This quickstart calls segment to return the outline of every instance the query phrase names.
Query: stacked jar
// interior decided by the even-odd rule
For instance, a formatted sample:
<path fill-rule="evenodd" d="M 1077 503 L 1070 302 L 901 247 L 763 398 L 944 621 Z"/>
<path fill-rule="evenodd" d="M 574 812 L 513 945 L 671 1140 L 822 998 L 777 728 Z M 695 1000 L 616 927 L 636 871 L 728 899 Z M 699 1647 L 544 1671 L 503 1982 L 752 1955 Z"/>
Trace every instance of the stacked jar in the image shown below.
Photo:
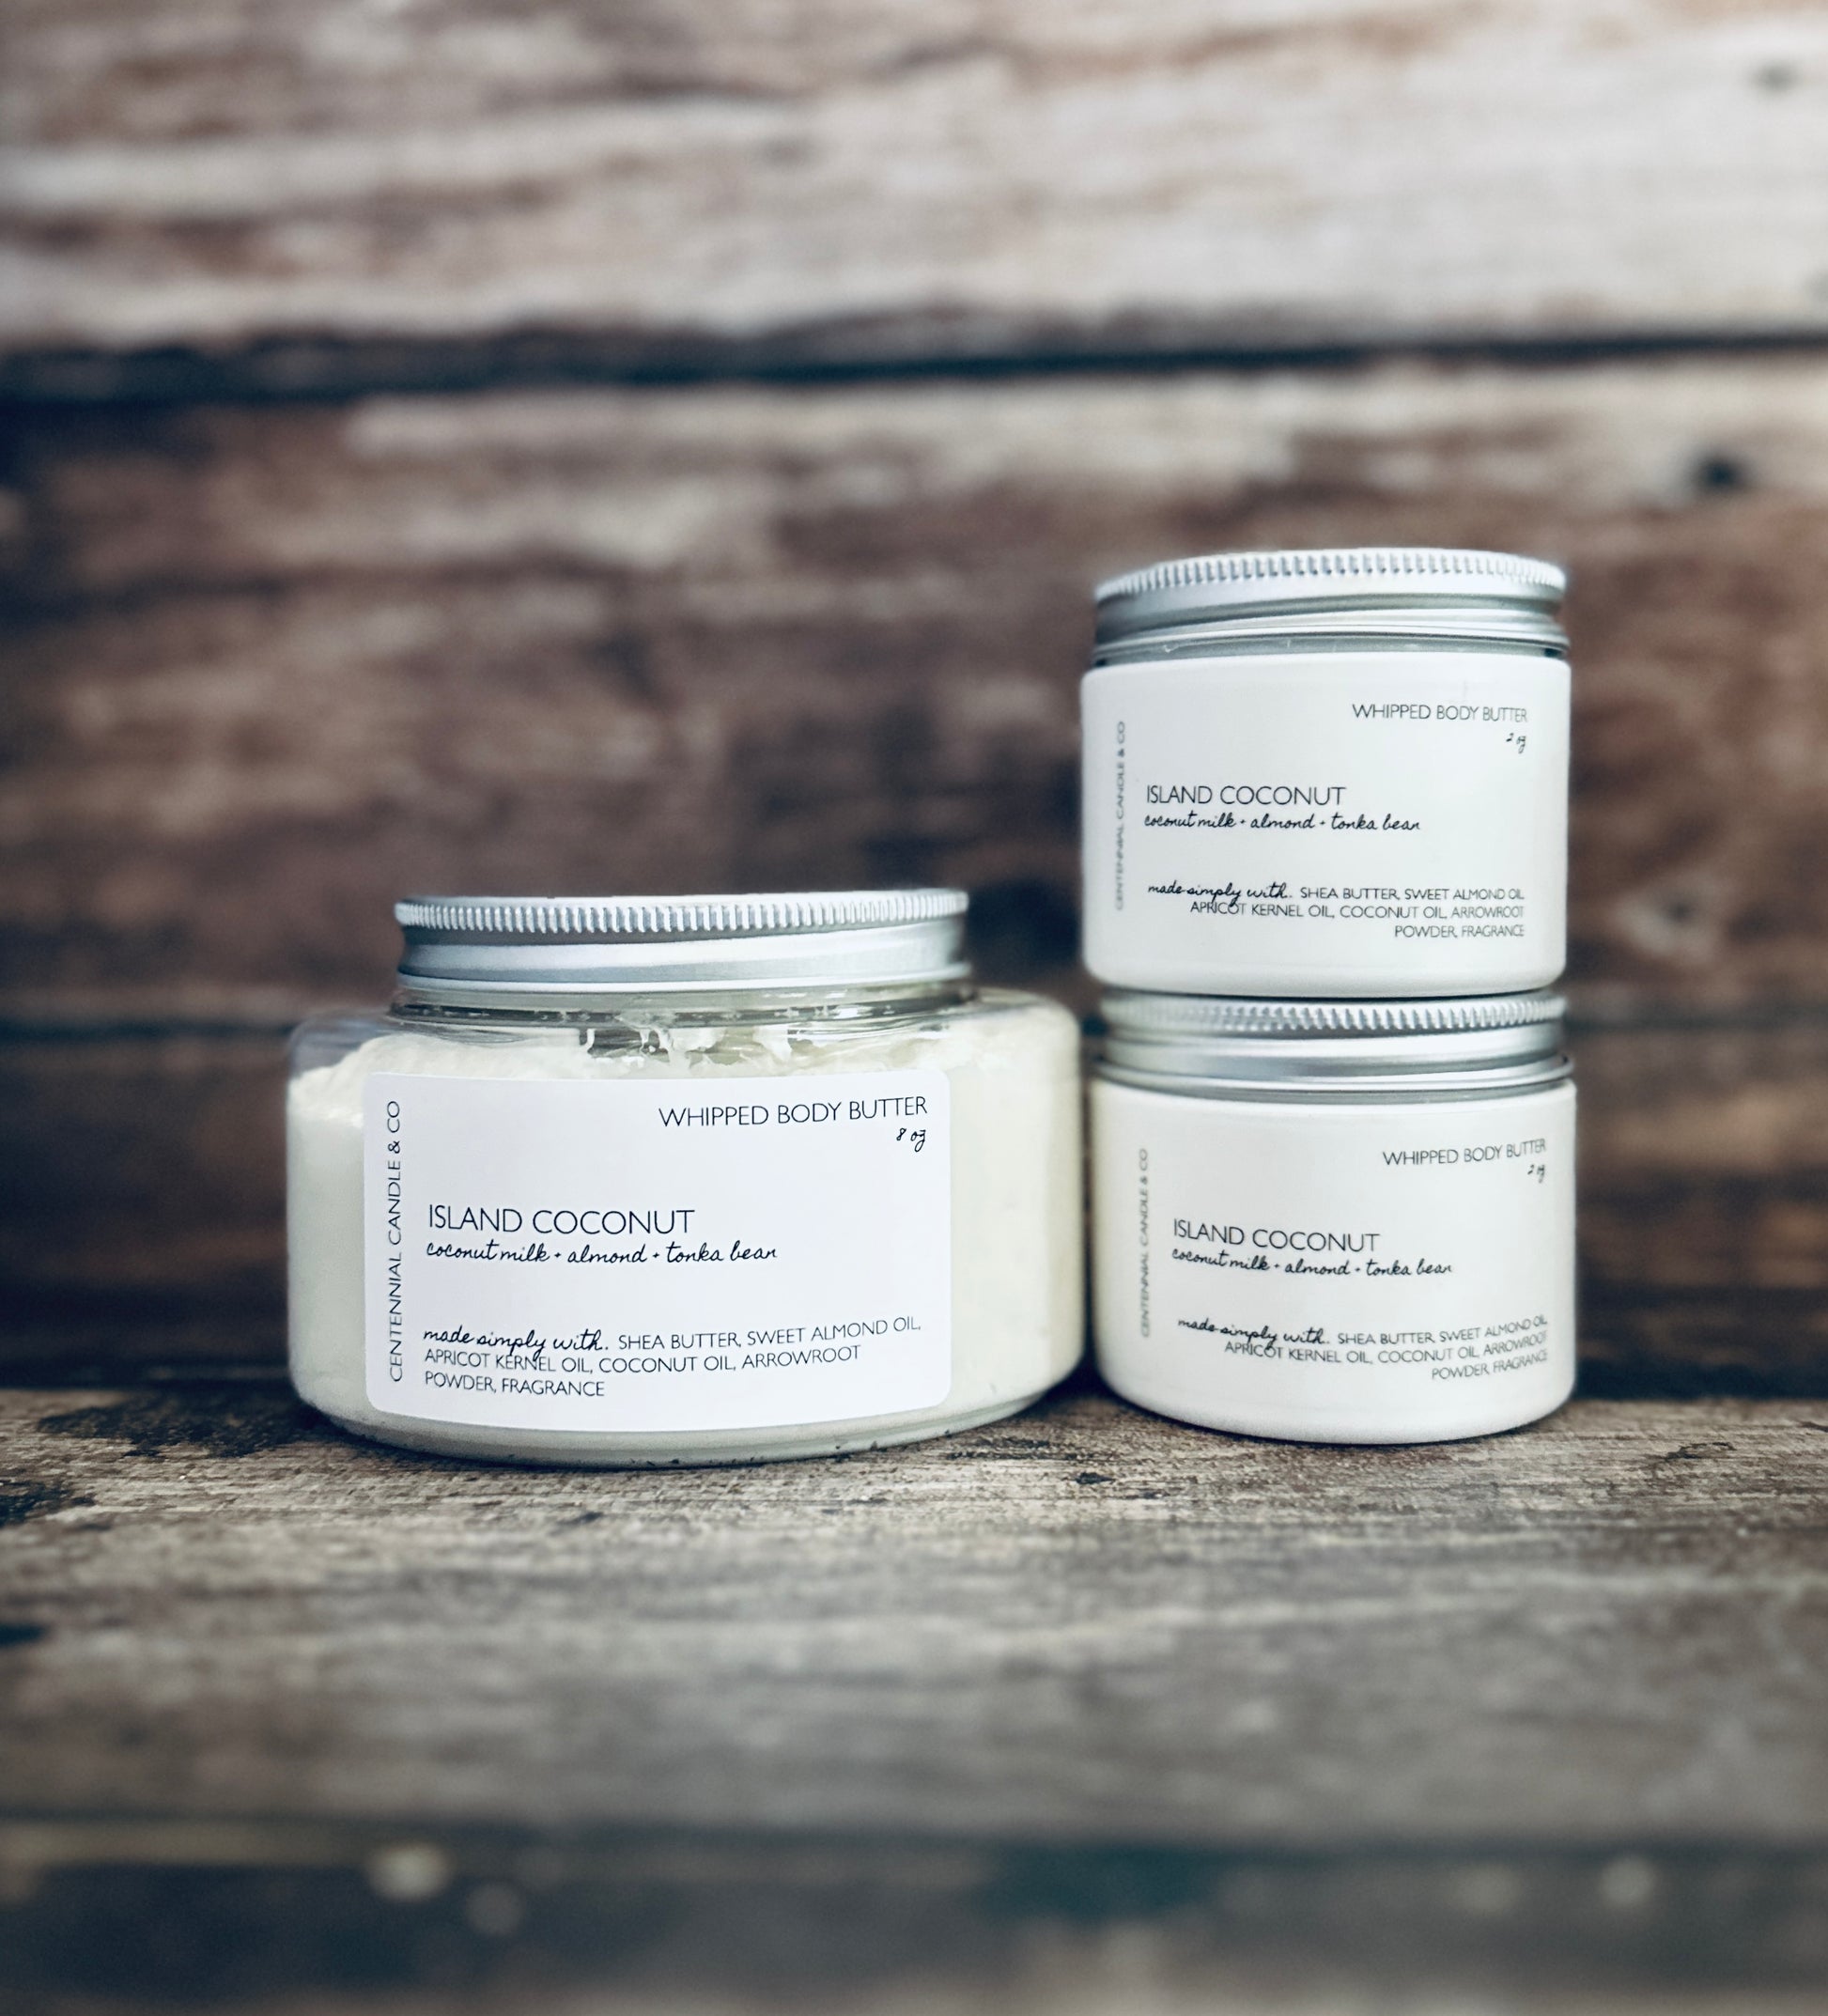
<path fill-rule="evenodd" d="M 1084 684 L 1085 959 L 1103 984 L 1108 1037 L 1092 1086 L 1094 1335 L 1104 1375 L 1127 1399 L 1172 1417 L 1237 1432 L 1332 1443 L 1452 1439 L 1518 1426 L 1560 1405 L 1574 1379 L 1573 1099 L 1554 984 L 1565 966 L 1569 677 L 1560 568 L 1527 557 L 1434 548 L 1216 554 L 1148 567 L 1100 588 L 1096 658 Z"/>

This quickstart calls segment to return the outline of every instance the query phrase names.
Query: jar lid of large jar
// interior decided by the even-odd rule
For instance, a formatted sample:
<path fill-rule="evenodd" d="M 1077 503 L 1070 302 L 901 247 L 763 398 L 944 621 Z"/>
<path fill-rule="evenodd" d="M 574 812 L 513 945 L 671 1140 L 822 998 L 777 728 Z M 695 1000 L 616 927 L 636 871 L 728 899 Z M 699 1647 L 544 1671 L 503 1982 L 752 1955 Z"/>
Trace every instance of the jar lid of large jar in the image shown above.
<path fill-rule="evenodd" d="M 1202 641 L 1221 649 L 1253 642 L 1352 637 L 1448 644 L 1489 643 L 1564 653 L 1567 640 L 1555 616 L 1568 586 L 1564 569 L 1546 560 L 1479 550 L 1381 547 L 1250 551 L 1211 554 L 1164 562 L 1107 581 L 1096 589 L 1099 653 L 1131 658 L 1144 640 L 1187 653 Z"/>
<path fill-rule="evenodd" d="M 630 990 L 652 993 L 915 985 L 966 977 L 962 930 L 969 898 L 958 889 L 932 889 L 681 896 L 565 897 L 415 896 L 395 906 L 406 942 L 397 979 L 410 999 L 480 1004 L 513 995 L 541 998 Z"/>
<path fill-rule="evenodd" d="M 1561 1080 L 1572 1069 L 1562 1051 L 1564 999 L 1553 991 L 1444 1000 L 1269 1000 L 1112 990 L 1101 1004 L 1108 1028 L 1101 1067 L 1108 1077 L 1196 1094 L 1262 1096 L 1338 1095 L 1416 1098 L 1518 1090 Z"/>

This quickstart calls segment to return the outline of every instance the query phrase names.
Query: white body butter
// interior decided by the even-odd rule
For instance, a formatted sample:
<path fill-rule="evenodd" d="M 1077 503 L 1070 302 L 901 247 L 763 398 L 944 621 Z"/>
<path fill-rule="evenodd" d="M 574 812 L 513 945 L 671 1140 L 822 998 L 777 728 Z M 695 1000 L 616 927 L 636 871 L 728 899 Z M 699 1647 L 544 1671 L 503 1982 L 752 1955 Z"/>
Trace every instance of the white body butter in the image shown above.
<path fill-rule="evenodd" d="M 934 1434 L 1015 1411 L 1066 1373 L 1081 1352 L 1078 1030 L 1055 1003 L 957 985 L 955 909 L 906 925 L 908 946 L 861 947 L 868 925 L 799 933 L 798 982 L 655 991 L 655 974 L 689 963 L 726 973 L 705 940 L 603 935 L 607 961 L 634 946 L 640 986 L 581 988 L 576 969 L 534 1010 L 523 975 L 507 1001 L 460 1008 L 450 996 L 478 983 L 402 971 L 420 1005 L 385 1017 L 306 1025 L 287 1104 L 292 1376 L 302 1397 L 354 1431 L 408 1446 L 512 1460 L 614 1465 L 730 1461 L 838 1451 Z M 814 977 L 834 948 L 851 958 L 845 980 Z M 479 971 L 498 948 L 470 945 L 449 956 Z M 577 967 L 575 942 L 538 948 Z M 873 919 L 885 897 L 844 899 Z M 858 957 L 889 976 L 858 979 Z"/>
<path fill-rule="evenodd" d="M 1125 986 L 1216 995 L 1407 998 L 1524 991 L 1552 983 L 1564 966 L 1570 670 L 1552 613 L 1563 587 L 1559 569 L 1510 556 L 1416 550 L 1222 555 L 1153 568 L 1101 589 L 1100 653 L 1083 687 L 1086 962 L 1102 980 Z"/>
<path fill-rule="evenodd" d="M 1201 1425 L 1279 1438 L 1338 1443 L 1422 1442 L 1488 1434 L 1537 1419 L 1565 1401 L 1574 1380 L 1574 1093 L 1560 1058 L 1555 998 L 1410 1004 L 1278 1004 L 1115 997 L 1110 1053 L 1092 1089 L 1094 1324 L 1100 1369 L 1118 1391 L 1142 1406 Z"/>

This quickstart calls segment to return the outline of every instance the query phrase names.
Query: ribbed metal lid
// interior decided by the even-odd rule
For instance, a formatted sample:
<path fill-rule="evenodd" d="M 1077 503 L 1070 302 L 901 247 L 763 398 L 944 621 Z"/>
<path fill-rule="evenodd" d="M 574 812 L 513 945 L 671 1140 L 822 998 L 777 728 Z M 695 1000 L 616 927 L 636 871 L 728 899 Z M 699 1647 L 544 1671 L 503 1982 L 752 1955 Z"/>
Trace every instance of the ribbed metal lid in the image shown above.
<path fill-rule="evenodd" d="M 1271 1000 L 1113 990 L 1104 997 L 1106 1064 L 1119 1077 L 1209 1085 L 1284 1086 L 1296 1091 L 1407 1089 L 1413 1095 L 1439 1083 L 1450 1089 L 1475 1089 L 1549 1081 L 1567 1074 L 1560 1051 L 1565 999 L 1552 991 L 1459 999 L 1410 1000 Z"/>
<path fill-rule="evenodd" d="M 1206 625 L 1321 631 L 1340 628 L 1348 616 L 1379 631 L 1559 645 L 1566 642 L 1554 617 L 1568 586 L 1564 569 L 1548 561 L 1500 552 L 1447 548 L 1346 548 L 1218 553 L 1163 562 L 1108 581 L 1096 589 L 1099 643 L 1109 644 L 1163 629 Z"/>
<path fill-rule="evenodd" d="M 963 977 L 963 923 L 969 898 L 957 889 L 582 898 L 556 897 L 415 896 L 395 906 L 406 944 L 398 973 L 403 989 L 416 998 L 449 1001 L 625 990 L 661 992 L 913 983 Z"/>

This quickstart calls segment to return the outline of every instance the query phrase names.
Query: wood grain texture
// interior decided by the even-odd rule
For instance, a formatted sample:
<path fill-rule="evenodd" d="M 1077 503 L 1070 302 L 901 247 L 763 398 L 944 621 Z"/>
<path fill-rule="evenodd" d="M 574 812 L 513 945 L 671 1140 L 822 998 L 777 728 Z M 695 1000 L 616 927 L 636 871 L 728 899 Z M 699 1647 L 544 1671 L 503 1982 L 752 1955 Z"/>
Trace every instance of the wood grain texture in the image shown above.
<path fill-rule="evenodd" d="M 1077 698 L 1092 580 L 1122 563 L 1215 547 L 1397 539 L 1507 545 L 1572 560 L 1577 676 L 1572 979 L 1590 1006 L 1828 1000 L 1828 600 L 1819 560 L 1828 523 L 1828 365 L 1767 358 L 1511 371 L 1489 367 L 806 391 L 599 392 L 19 418 L 12 463 L 18 508 L 11 571 L 15 760 L 0 782 L 0 987 L 19 1013 L 256 1016 L 380 993 L 392 960 L 391 898 L 410 888 L 693 889 L 956 879 L 976 891 L 990 970 L 1075 987 Z"/>
<path fill-rule="evenodd" d="M 0 1047 L 0 1369 L 24 1358 L 108 1363 L 125 1350 L 136 1363 L 223 1357 L 275 1363 L 283 1355 L 284 1235 L 283 1047 L 277 1038 L 192 1036 Z"/>
<path fill-rule="evenodd" d="M 1582 1031 L 1576 1046 L 1582 1101 L 1583 1245 L 1590 1277 L 1616 1292 L 1638 1284 L 1665 1289 L 1757 1287 L 1820 1291 L 1828 1287 L 1828 1026 L 1814 1020 L 1757 1028 L 1671 1028 Z"/>
<path fill-rule="evenodd" d="M 285 335 L 431 335 L 583 328 L 631 343 L 772 338 L 803 354 L 1196 342 L 1259 345 L 1349 335 L 1828 327 L 1820 253 L 1828 220 L 1828 23 L 1784 0 L 1530 0 L 1482 9 L 1446 0 L 1259 0 L 1221 11 L 1168 0 L 1125 8 L 992 0 L 830 0 L 784 11 L 761 0 L 510 7 L 502 0 L 426 0 L 406 8 L 244 0 L 38 0 L 8 10 L 4 340 L 13 349 L 245 345 Z"/>
<path fill-rule="evenodd" d="M 277 1395 L 193 1391 L 0 1396 L 13 1523 L 0 1532 L 0 1589 L 17 1643 L 1 1657 L 0 1782 L 13 1812 L 706 1827 L 1256 1849 L 1712 1843 L 1814 1848 L 1828 1832 L 1821 1674 L 1828 1657 L 1828 1547 L 1820 1519 L 1824 1417 L 1793 1403 L 1579 1403 L 1540 1428 L 1480 1443 L 1400 1452 L 1280 1448 L 1178 1428 L 1087 1394 L 969 1436 L 845 1463 L 615 1476 L 499 1471 L 394 1456 L 336 1437 Z"/>
<path fill-rule="evenodd" d="M 0 562 L 9 723 L 0 825 L 0 1371 L 218 1362 L 235 1380 L 0 1395 L 0 1993 L 29 2016 L 192 2007 L 316 2016 L 801 2010 L 1168 2016 L 1216 2006 L 1802 2016 L 1828 1983 L 1827 1409 L 1828 1379 L 1828 19 L 1787 0 L 1249 0 L 1238 7 L 826 0 L 20 0 L 0 22 Z M 1132 561 L 1209 547 L 1401 539 L 1510 545 L 1574 562 L 1578 704 L 1573 912 L 1581 1041 L 1588 1389 L 1711 1391 L 1702 1403 L 1592 1403 L 1492 1443 L 1413 1451 L 1278 1450 L 1153 1421 L 1079 1382 L 1022 1420 L 865 1462 L 653 1477 L 507 1474 L 390 1455 L 331 1434 L 280 1388 L 278 1024 L 385 987 L 388 900 L 409 886 L 564 889 L 958 880 L 974 890 L 983 968 L 1090 1001 L 1075 969 L 1074 703 L 1091 579 Z M 1073 380 L 1019 375 L 1078 360 L 1474 351 L 1544 362 Z M 490 380 L 875 368 L 913 378 L 796 390 L 489 392 Z M 1549 364 L 1726 336 L 1737 354 Z M 461 398 L 362 396 L 381 385 L 475 385 Z M 212 387 L 318 403 L 184 404 Z"/>

